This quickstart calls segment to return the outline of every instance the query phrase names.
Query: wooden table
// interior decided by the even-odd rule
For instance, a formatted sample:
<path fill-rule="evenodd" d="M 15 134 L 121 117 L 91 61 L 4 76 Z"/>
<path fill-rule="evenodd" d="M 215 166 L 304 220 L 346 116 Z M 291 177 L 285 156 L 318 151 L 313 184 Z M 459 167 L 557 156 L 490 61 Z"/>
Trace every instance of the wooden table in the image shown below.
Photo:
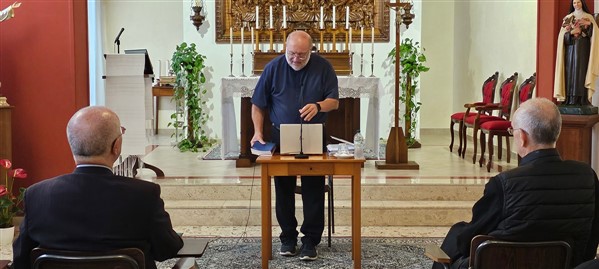
<path fill-rule="evenodd" d="M 304 175 L 308 176 L 323 175 L 350 175 L 352 178 L 351 183 L 352 203 L 351 201 L 352 213 L 352 258 L 354 262 L 354 268 L 361 268 L 361 167 L 365 160 L 363 159 L 338 159 L 325 154 L 311 156 L 307 159 L 296 159 L 292 156 L 282 156 L 278 155 L 270 156 L 261 156 L 257 158 L 256 162 L 262 164 L 261 181 L 262 247 L 262 268 L 268 268 L 270 259 L 272 259 L 272 243 L 271 176 L 289 176 Z"/>
<path fill-rule="evenodd" d="M 152 87 L 152 95 L 154 99 L 155 104 L 154 106 L 154 110 L 155 128 L 154 133 L 157 134 L 158 130 L 158 117 L 159 101 L 161 96 L 173 96 L 174 92 L 174 90 L 172 86 L 156 86 Z"/>

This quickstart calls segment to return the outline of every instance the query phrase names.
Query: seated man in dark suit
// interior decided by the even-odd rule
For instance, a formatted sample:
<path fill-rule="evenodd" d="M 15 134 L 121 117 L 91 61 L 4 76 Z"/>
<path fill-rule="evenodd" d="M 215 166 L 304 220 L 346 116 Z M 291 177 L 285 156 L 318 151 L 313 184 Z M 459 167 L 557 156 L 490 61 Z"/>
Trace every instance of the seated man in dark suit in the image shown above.
<path fill-rule="evenodd" d="M 170 218 L 164 207 L 164 203 L 160 196 L 160 189 L 159 185 L 141 180 L 114 175 L 111 168 L 121 153 L 123 131 L 118 116 L 108 108 L 94 106 L 84 108 L 75 113 L 68 123 L 66 130 L 69 144 L 76 164 L 75 172 L 42 181 L 29 187 L 25 194 L 25 216 L 20 228 L 20 234 L 13 245 L 14 269 L 31 268 L 30 253 L 33 248 L 38 247 L 53 249 L 81 251 L 100 251 L 130 247 L 138 248 L 143 251 L 146 259 L 146 268 L 156 268 L 155 260 L 161 261 L 175 256 L 182 247 L 183 242 L 179 235 L 173 230 Z"/>
<path fill-rule="evenodd" d="M 573 250 L 572 267 L 595 257 L 599 240 L 599 186 L 595 171 L 587 164 L 569 160 L 562 160 L 555 146 L 561 130 L 561 116 L 556 106 L 549 99 L 535 98 L 522 104 L 513 115 L 512 128 L 513 139 L 518 155 L 522 157 L 518 167 L 492 177 L 486 185 L 483 197 L 477 201 L 472 210 L 472 219 L 469 223 L 459 222 L 451 227 L 441 247 L 453 261 L 450 268 L 468 268 L 470 245 L 471 239 L 478 234 L 490 235 L 500 239 L 514 241 L 541 241 L 562 240 L 569 243 Z M 435 263 L 432 268 L 443 268 L 440 264 Z"/>

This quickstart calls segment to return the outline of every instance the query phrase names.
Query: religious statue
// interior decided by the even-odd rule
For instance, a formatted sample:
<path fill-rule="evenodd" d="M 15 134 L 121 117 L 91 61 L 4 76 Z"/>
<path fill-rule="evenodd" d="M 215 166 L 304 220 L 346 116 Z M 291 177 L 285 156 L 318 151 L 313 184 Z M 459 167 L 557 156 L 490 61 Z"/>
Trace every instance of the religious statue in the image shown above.
<path fill-rule="evenodd" d="M 572 0 L 572 4 L 569 15 L 565 16 L 558 36 L 556 63 L 554 86 L 554 96 L 558 101 L 562 102 L 562 107 L 567 106 L 589 107 L 594 92 L 595 82 L 599 73 L 599 29 L 594 19 L 583 0 Z M 586 113 L 565 113 L 568 114 L 588 114 Z"/>
<path fill-rule="evenodd" d="M 14 17 L 14 10 L 19 7 L 20 7 L 21 3 L 20 2 L 16 2 L 6 8 L 4 10 L 0 11 L 0 22 L 3 21 L 7 20 L 13 17 Z"/>

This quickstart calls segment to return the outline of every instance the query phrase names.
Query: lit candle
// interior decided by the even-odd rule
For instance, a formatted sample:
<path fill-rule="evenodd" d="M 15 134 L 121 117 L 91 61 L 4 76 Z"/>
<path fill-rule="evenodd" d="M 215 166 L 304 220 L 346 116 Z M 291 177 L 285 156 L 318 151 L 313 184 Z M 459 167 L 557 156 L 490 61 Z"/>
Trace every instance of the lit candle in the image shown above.
<path fill-rule="evenodd" d="M 230 27 L 230 53 L 233 54 L 233 27 Z"/>
<path fill-rule="evenodd" d="M 349 17 L 350 13 L 349 10 L 349 6 L 346 6 L 346 21 L 345 28 L 348 29 L 349 29 L 349 21 L 350 15 Z"/>
<path fill-rule="evenodd" d="M 283 9 L 283 28 L 287 28 L 287 20 L 286 16 L 287 18 L 286 11 L 286 7 L 284 4 Z"/>
<path fill-rule="evenodd" d="M 269 29 L 273 29 L 273 11 L 272 6 L 273 5 L 269 6 Z"/>
<path fill-rule="evenodd" d="M 363 38 L 364 40 L 364 28 L 365 27 L 361 26 L 361 39 L 360 37 L 361 45 L 361 54 L 363 54 L 364 43 Z"/>
<path fill-rule="evenodd" d="M 336 29 L 336 8 L 337 7 L 333 6 L 332 13 L 332 28 L 335 29 Z"/>
<path fill-rule="evenodd" d="M 255 8 L 255 16 L 256 26 L 255 24 L 256 29 L 259 29 L 259 8 L 257 5 Z"/>
<path fill-rule="evenodd" d="M 254 45 L 254 28 L 251 28 L 251 49 L 252 47 L 251 51 L 255 50 L 254 49 L 253 47 Z"/>
<path fill-rule="evenodd" d="M 372 26 L 371 31 L 371 54 L 374 54 L 374 44 L 375 30 L 374 26 Z"/>
<path fill-rule="evenodd" d="M 324 9 L 322 5 L 320 8 L 320 27 L 318 28 L 323 29 L 324 29 Z"/>

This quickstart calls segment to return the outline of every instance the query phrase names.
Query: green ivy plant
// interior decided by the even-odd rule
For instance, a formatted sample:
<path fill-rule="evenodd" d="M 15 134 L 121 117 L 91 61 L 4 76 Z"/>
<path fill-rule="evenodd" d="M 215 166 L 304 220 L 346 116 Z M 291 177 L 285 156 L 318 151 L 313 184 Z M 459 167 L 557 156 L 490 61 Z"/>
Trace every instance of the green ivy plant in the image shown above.
<path fill-rule="evenodd" d="M 197 52 L 195 43 L 188 44 L 184 42 L 177 46 L 171 60 L 171 68 L 176 77 L 173 99 L 178 104 L 185 105 L 186 118 L 179 111 L 175 111 L 171 116 L 171 121 L 167 126 L 173 126 L 177 128 L 181 128 L 183 132 L 172 135 L 177 135 L 182 139 L 177 145 L 180 151 L 189 151 L 196 152 L 201 149 L 205 150 L 215 142 L 207 136 L 206 124 L 209 117 L 205 97 L 207 90 L 201 87 L 207 81 L 203 71 L 204 67 L 205 56 Z M 187 119 L 182 122 L 183 118 Z"/>
<path fill-rule="evenodd" d="M 400 68 L 401 72 L 400 81 L 400 86 L 403 90 L 400 96 L 400 101 L 404 103 L 406 108 L 403 115 L 405 122 L 406 143 L 409 147 L 413 147 L 417 142 L 415 138 L 416 125 L 417 123 L 416 117 L 421 106 L 421 102 L 417 102 L 415 98 L 417 91 L 420 73 L 427 72 L 430 68 L 425 66 L 426 58 L 423 53 L 424 49 L 421 49 L 419 42 L 415 42 L 409 38 L 405 38 L 400 45 Z M 388 55 L 394 65 L 395 63 L 395 58 L 396 48 L 393 48 Z"/>

